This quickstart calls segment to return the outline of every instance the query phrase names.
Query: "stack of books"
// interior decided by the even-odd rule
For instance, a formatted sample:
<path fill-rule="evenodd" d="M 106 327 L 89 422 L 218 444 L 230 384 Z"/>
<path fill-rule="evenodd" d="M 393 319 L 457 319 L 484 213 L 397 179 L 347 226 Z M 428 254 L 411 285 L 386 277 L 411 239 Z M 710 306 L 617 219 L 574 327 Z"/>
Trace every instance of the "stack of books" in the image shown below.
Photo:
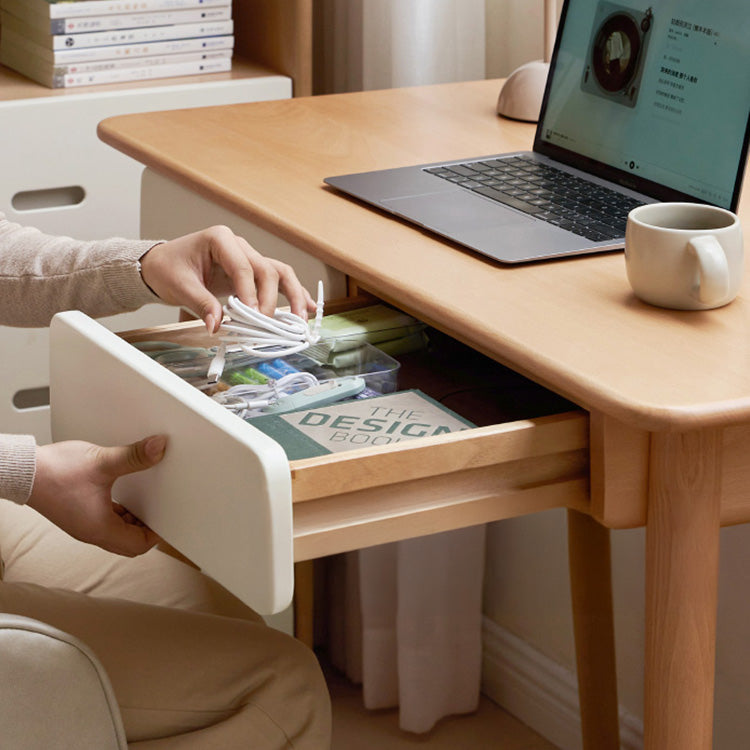
<path fill-rule="evenodd" d="M 0 63 L 50 88 L 59 88 L 223 72 L 230 71 L 234 39 L 231 0 L 0 0 Z"/>

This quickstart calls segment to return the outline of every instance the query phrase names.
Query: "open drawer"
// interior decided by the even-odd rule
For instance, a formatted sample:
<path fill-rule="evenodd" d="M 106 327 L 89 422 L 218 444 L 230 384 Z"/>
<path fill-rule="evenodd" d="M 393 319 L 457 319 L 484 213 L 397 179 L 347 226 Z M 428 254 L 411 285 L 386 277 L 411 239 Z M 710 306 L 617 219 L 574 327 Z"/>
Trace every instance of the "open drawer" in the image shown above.
<path fill-rule="evenodd" d="M 437 436 L 291 461 L 277 442 L 236 416 L 130 344 L 154 338 L 192 345 L 205 345 L 205 332 L 201 323 L 182 323 L 118 336 L 80 312 L 66 312 L 52 320 L 50 366 L 52 435 L 55 440 L 82 439 L 105 445 L 130 443 L 155 432 L 169 435 L 168 451 L 160 466 L 118 479 L 114 496 L 188 558 L 263 615 L 282 610 L 293 598 L 293 562 L 559 507 L 588 509 L 588 416 L 559 400 L 563 412 L 518 419 Z"/>

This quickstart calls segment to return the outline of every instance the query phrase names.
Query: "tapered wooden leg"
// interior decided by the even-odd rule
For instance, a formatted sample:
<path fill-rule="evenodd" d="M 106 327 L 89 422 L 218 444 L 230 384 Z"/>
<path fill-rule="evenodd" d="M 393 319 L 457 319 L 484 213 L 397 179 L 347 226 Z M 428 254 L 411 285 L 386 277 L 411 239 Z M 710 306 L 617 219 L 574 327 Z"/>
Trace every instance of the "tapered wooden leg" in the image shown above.
<path fill-rule="evenodd" d="M 652 435 L 649 501 L 647 514 L 645 732 L 645 750 L 710 750 L 712 743 L 721 484 L 721 430 L 706 430 L 698 432 Z"/>
<path fill-rule="evenodd" d="M 314 648 L 314 560 L 309 560 L 295 563 L 294 567 L 295 579 L 294 610 L 294 625 L 295 637 L 310 647 Z"/>
<path fill-rule="evenodd" d="M 619 750 L 619 728 L 611 576 L 611 565 L 609 531 L 587 515 L 574 511 L 568 511 L 568 528 L 569 558 L 583 744 L 583 750 Z"/>

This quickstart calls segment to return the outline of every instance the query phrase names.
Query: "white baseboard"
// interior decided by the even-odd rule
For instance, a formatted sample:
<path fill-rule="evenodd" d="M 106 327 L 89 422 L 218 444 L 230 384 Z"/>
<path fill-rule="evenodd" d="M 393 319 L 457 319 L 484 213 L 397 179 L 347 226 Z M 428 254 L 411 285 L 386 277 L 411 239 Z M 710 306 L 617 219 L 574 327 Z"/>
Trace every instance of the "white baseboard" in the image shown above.
<path fill-rule="evenodd" d="M 582 742 L 576 675 L 491 620 L 483 618 L 483 647 L 482 690 L 485 695 L 562 750 L 580 750 Z M 643 727 L 640 718 L 620 708 L 620 742 L 622 750 L 643 750 Z"/>

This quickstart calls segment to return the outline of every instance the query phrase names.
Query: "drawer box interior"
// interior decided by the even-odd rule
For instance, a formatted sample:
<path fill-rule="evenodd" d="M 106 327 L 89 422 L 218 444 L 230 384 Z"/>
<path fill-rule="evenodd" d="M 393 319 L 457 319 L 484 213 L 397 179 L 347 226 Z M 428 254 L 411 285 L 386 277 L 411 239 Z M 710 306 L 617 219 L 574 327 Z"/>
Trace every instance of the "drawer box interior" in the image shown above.
<path fill-rule="evenodd" d="M 588 416 L 565 400 L 438 332 L 430 332 L 430 350 L 400 356 L 399 389 L 417 388 L 478 426 L 457 432 L 289 461 L 277 444 L 129 344 L 152 339 L 168 340 L 187 345 L 212 345 L 200 323 L 183 323 L 121 334 L 122 338 L 95 328 L 97 324 L 78 313 L 66 313 L 52 325 L 59 355 L 53 342 L 52 413 L 55 439 L 75 437 L 99 442 L 130 441 L 159 430 L 169 434 L 170 449 L 163 465 L 146 473 L 118 498 L 174 547 L 262 613 L 280 610 L 292 598 L 292 562 L 556 507 L 588 508 Z M 82 402 L 94 403 L 100 398 L 118 407 L 82 416 Z M 94 381 L 81 385 L 87 371 Z M 96 373 L 109 382 L 105 388 Z"/>

